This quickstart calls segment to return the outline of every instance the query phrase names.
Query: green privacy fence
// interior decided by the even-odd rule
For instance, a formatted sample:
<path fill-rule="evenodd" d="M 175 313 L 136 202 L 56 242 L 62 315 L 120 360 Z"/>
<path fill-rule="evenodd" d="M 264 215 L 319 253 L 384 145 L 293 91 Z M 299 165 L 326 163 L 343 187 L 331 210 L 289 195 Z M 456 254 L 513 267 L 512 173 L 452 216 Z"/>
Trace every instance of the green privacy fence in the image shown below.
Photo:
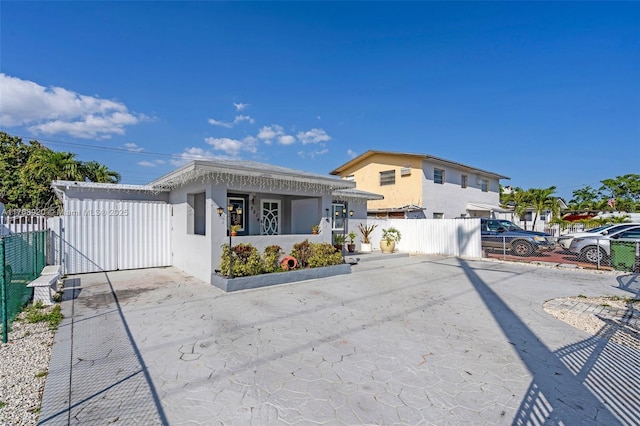
<path fill-rule="evenodd" d="M 47 231 L 39 231 L 11 234 L 0 237 L 0 324 L 2 331 L 2 341 L 6 343 L 8 331 L 12 321 L 32 297 L 33 289 L 26 286 L 38 276 L 46 264 L 46 248 Z"/>

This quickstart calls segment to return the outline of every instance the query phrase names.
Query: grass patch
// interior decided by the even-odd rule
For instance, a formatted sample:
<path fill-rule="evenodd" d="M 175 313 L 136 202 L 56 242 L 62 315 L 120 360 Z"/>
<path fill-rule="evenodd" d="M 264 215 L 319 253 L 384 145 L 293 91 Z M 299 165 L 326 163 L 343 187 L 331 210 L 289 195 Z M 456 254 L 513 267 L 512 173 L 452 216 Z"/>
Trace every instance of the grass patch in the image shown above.
<path fill-rule="evenodd" d="M 586 298 L 588 297 L 582 294 L 580 294 L 576 297 L 581 298 Z"/>
<path fill-rule="evenodd" d="M 42 371 L 35 374 L 35 378 L 39 378 L 46 377 L 48 373 L 47 371 Z"/>
<path fill-rule="evenodd" d="M 56 305 L 50 310 L 46 309 L 41 302 L 37 302 L 26 309 L 25 320 L 29 323 L 47 322 L 50 329 L 54 330 L 57 329 L 63 318 L 60 305 Z"/>
<path fill-rule="evenodd" d="M 1 409 L 7 405 L 8 404 L 2 401 L 0 401 L 0 409 Z"/>

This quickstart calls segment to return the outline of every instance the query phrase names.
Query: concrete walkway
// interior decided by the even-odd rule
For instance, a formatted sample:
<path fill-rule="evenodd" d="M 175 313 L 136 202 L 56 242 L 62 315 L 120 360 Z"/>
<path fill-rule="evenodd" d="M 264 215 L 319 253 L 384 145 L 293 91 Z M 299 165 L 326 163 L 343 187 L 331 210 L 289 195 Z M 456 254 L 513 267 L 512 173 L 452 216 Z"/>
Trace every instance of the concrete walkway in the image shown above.
<path fill-rule="evenodd" d="M 65 319 L 56 336 L 41 414 L 41 424 L 169 424 L 173 425 L 360 424 L 608 424 L 640 424 L 640 351 L 581 332 L 543 312 L 542 303 L 555 297 L 610 295 L 638 297 L 640 290 L 639 276 L 554 269 L 483 260 L 413 256 L 367 261 L 353 267 L 353 274 L 227 294 L 171 268 L 80 275 L 67 280 L 63 310 Z"/>

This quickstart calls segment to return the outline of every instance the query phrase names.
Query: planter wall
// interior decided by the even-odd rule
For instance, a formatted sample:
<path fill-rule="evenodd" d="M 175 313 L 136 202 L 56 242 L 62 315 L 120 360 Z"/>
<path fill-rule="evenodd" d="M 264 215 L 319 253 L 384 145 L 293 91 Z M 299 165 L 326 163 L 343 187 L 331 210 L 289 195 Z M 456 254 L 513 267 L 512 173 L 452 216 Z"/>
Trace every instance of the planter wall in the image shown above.
<path fill-rule="evenodd" d="M 214 273 L 211 278 L 211 284 L 221 289 L 226 292 L 239 291 L 237 290 L 251 289 L 275 285 L 328 277 L 336 275 L 351 274 L 351 265 L 346 264 L 324 267 L 304 269 L 245 277 L 240 277 L 231 279 Z"/>

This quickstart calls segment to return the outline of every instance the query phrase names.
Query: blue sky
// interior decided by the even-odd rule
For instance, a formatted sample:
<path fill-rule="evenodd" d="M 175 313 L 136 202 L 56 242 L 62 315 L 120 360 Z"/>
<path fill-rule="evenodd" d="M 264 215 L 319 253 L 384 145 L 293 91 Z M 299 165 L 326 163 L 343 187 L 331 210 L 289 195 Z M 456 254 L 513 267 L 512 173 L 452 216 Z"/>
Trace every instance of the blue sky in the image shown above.
<path fill-rule="evenodd" d="M 325 174 L 369 149 L 430 154 L 511 177 L 502 184 L 531 188 L 558 187 L 557 194 L 569 199 L 573 191 L 588 185 L 598 188 L 601 180 L 640 171 L 640 2 L 324 2 L 1 2 L 0 129 L 27 140 L 35 138 L 54 149 L 76 152 L 81 160 L 99 160 L 122 174 L 123 183 L 144 184 L 192 158 L 229 158 L 253 160 Z"/>

